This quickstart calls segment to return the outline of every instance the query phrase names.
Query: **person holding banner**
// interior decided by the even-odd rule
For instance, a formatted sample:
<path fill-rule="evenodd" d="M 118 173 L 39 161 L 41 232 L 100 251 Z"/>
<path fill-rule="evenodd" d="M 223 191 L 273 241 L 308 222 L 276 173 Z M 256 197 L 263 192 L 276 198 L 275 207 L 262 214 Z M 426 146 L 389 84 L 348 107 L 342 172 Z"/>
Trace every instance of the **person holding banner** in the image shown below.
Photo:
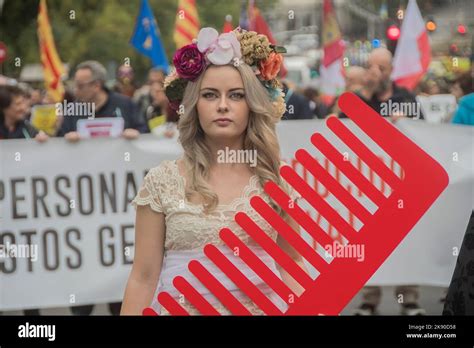
<path fill-rule="evenodd" d="M 134 139 L 138 137 L 140 133 L 144 133 L 148 131 L 146 124 L 139 116 L 137 107 L 133 101 L 129 98 L 107 89 L 105 85 L 106 79 L 106 70 L 104 66 L 96 61 L 86 61 L 81 63 L 77 66 L 74 78 L 74 90 L 75 102 L 70 106 L 63 107 L 63 113 L 64 119 L 60 133 L 64 135 L 65 139 L 72 142 L 80 140 L 80 136 L 77 130 L 77 124 L 79 119 L 92 119 L 96 118 L 109 117 L 113 118 L 118 117 L 123 119 L 124 123 L 122 136 L 127 139 Z M 68 110 L 73 109 L 72 115 Z"/>
<path fill-rule="evenodd" d="M 167 98 L 164 92 L 164 83 L 165 75 L 162 69 L 152 68 L 148 74 L 148 78 L 147 85 L 142 88 L 143 90 L 136 94 L 137 103 L 139 107 L 141 118 L 146 121 L 150 132 L 158 136 L 172 137 L 175 133 L 178 116 L 175 110 L 171 109 Z"/>
<path fill-rule="evenodd" d="M 248 236 L 235 221 L 233 216 L 240 211 L 245 212 L 308 274 L 303 258 L 259 215 L 250 207 L 250 198 L 256 194 L 272 205 L 278 214 L 298 233 L 298 226 L 263 190 L 263 185 L 268 179 L 282 187 L 293 204 L 299 197 L 280 176 L 280 150 L 275 127 L 286 109 L 277 76 L 282 60 L 278 47 L 271 46 L 265 36 L 241 30 L 219 35 L 214 28 L 203 28 L 199 33 L 197 42 L 183 47 L 176 52 L 173 62 L 177 70 L 165 80 L 166 95 L 180 112 L 178 125 L 179 139 L 184 151 L 183 157 L 173 161 L 164 161 L 149 171 L 133 203 L 136 208 L 135 243 L 135 256 L 123 300 L 121 315 L 140 315 L 145 307 L 150 306 L 161 315 L 170 313 L 157 302 L 157 293 L 165 291 L 178 300 L 191 315 L 200 313 L 192 304 L 179 300 L 180 295 L 173 286 L 173 278 L 177 275 L 184 275 L 221 315 L 231 313 L 203 285 L 191 280 L 188 268 L 188 261 L 199 260 L 253 314 L 264 313 L 247 296 L 204 256 L 203 247 L 211 242 L 252 281 L 283 312 L 288 303 L 277 296 L 269 286 L 253 274 L 250 269 L 219 237 L 220 228 L 228 227 L 298 296 L 304 289 Z M 236 154 L 237 150 L 248 156 L 241 161 L 223 154 Z"/>
<path fill-rule="evenodd" d="M 28 112 L 28 107 L 24 92 L 19 87 L 7 85 L 7 86 L 0 86 L 0 139 L 29 139 L 33 138 L 39 142 L 43 142 L 48 139 L 48 135 L 41 131 L 36 130 L 26 119 Z"/>

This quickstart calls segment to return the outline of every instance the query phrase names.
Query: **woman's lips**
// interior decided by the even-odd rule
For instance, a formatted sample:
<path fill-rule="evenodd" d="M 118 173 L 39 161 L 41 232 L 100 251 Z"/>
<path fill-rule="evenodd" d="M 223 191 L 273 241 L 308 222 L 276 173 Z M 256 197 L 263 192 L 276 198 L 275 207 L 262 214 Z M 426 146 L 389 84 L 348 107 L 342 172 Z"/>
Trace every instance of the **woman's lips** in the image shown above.
<path fill-rule="evenodd" d="M 213 122 L 217 123 L 218 126 L 228 126 L 232 121 L 230 119 L 226 118 L 220 118 L 218 119 L 217 119 Z"/>

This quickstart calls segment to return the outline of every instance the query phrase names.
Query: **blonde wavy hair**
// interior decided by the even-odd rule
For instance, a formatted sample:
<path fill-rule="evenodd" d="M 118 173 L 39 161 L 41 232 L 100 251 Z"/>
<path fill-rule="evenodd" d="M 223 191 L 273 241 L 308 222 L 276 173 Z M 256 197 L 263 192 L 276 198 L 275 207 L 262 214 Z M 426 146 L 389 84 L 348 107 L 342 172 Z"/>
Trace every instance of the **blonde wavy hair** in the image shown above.
<path fill-rule="evenodd" d="M 267 181 L 271 180 L 288 191 L 279 174 L 280 162 L 280 148 L 276 133 L 276 124 L 280 119 L 280 115 L 270 100 L 268 93 L 249 66 L 244 63 L 237 66 L 230 65 L 239 71 L 242 79 L 245 91 L 245 97 L 250 110 L 248 125 L 244 137 L 244 150 L 256 150 L 257 158 L 257 165 L 251 168 L 254 174 L 258 176 L 260 184 L 263 186 Z M 186 186 L 185 191 L 187 200 L 196 193 L 202 197 L 206 213 L 210 213 L 218 204 L 218 197 L 211 189 L 205 179 L 209 177 L 210 159 L 212 155 L 205 141 L 205 134 L 200 125 L 196 107 L 200 94 L 201 83 L 205 73 L 203 72 L 195 82 L 188 82 L 182 102 L 183 113 L 178 122 L 179 140 L 184 150 L 184 165 L 186 173 L 190 179 Z M 282 216 L 287 216 L 278 205 L 272 202 L 273 208 Z"/>

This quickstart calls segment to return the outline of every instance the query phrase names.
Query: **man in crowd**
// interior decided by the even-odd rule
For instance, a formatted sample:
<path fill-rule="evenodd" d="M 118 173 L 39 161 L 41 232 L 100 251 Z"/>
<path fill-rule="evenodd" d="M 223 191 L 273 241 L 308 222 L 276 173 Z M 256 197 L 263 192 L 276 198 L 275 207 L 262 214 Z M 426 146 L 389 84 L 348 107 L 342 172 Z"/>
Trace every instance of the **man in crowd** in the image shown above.
<path fill-rule="evenodd" d="M 329 110 L 327 106 L 322 102 L 322 99 L 320 93 L 317 89 L 311 87 L 307 87 L 304 91 L 304 95 L 310 102 L 310 107 L 315 117 L 319 119 L 323 119 L 329 114 Z"/>
<path fill-rule="evenodd" d="M 364 68 L 360 66 L 353 65 L 349 67 L 345 70 L 345 92 L 351 92 L 357 95 L 368 104 L 371 97 L 375 90 L 374 90 L 373 86 L 378 83 L 380 77 L 380 73 L 378 73 L 378 76 L 367 76 L 371 73 Z M 338 104 L 338 98 L 336 98 L 333 103 L 331 109 L 331 113 L 338 115 L 339 118 L 346 118 L 347 116 L 340 111 Z M 376 73 L 375 69 L 373 72 Z"/>
<path fill-rule="evenodd" d="M 404 88 L 397 86 L 391 79 L 391 74 L 393 69 L 392 60 L 392 54 L 387 48 L 375 48 L 370 54 L 368 58 L 368 70 L 378 70 L 380 74 L 380 80 L 370 98 L 369 105 L 380 114 L 382 113 L 383 103 L 391 104 L 393 105 L 401 103 L 412 103 L 412 105 L 416 105 L 417 101 L 414 95 Z M 423 119 L 423 116 L 420 111 L 419 115 L 415 113 L 403 115 L 386 114 L 381 116 L 390 116 L 394 121 L 400 117 L 419 118 Z M 416 108 L 411 108 L 414 110 L 419 110 Z"/>
<path fill-rule="evenodd" d="M 311 109 L 310 105 L 310 101 L 303 95 L 297 92 L 287 81 L 282 81 L 283 88 L 283 92 L 285 96 L 286 110 L 282 118 L 284 120 L 309 119 L 313 119 L 314 117 L 313 111 Z"/>
<path fill-rule="evenodd" d="M 164 87 L 163 87 L 165 76 L 162 70 L 153 68 L 149 71 L 148 75 L 147 84 L 137 91 L 135 99 L 138 105 L 139 113 L 143 119 L 147 122 L 150 130 L 152 129 L 155 123 L 160 123 L 157 118 L 163 118 L 163 123 L 165 118 L 168 102 L 166 95 L 164 93 Z"/>
<path fill-rule="evenodd" d="M 129 97 L 133 97 L 136 90 L 134 70 L 130 65 L 124 64 L 117 69 L 115 85 L 114 86 L 114 91 L 125 96 Z"/>
<path fill-rule="evenodd" d="M 74 95 L 77 102 L 95 103 L 95 118 L 106 117 L 120 117 L 124 119 L 124 126 L 123 137 L 127 139 L 132 139 L 137 138 L 140 133 L 147 132 L 147 127 L 143 119 L 141 119 L 135 104 L 130 98 L 111 91 L 105 87 L 106 75 L 106 70 L 103 65 L 96 61 L 86 61 L 78 64 L 74 77 Z M 67 141 L 78 141 L 80 137 L 76 127 L 78 120 L 88 118 L 88 115 L 64 116 L 61 132 Z"/>
<path fill-rule="evenodd" d="M 346 69 L 345 74 L 345 92 L 351 92 L 356 93 L 362 90 L 366 84 L 367 72 L 363 67 L 354 65 Z"/>

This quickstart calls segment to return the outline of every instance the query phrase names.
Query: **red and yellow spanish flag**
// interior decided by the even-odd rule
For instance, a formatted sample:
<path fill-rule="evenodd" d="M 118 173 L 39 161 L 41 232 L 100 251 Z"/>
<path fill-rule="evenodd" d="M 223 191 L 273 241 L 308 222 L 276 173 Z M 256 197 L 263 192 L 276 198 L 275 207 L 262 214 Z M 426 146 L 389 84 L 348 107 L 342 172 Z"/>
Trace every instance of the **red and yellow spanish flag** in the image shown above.
<path fill-rule="evenodd" d="M 323 5 L 323 16 L 322 41 L 324 54 L 322 63 L 320 68 L 321 80 L 321 90 L 325 100 L 329 100 L 343 92 L 345 86 L 345 82 L 343 74 L 343 66 L 342 64 L 344 52 L 344 44 L 335 13 L 331 0 L 324 0 Z"/>
<path fill-rule="evenodd" d="M 193 39 L 197 37 L 200 27 L 198 13 L 196 5 L 195 0 L 179 0 L 176 19 L 175 26 L 174 40 L 176 44 L 176 48 L 178 49 L 186 45 L 191 43 Z"/>
<path fill-rule="evenodd" d="M 56 102 L 60 102 L 63 98 L 64 94 L 64 87 L 60 77 L 65 73 L 63 65 L 57 53 L 48 16 L 47 9 L 46 0 L 40 0 L 38 18 L 38 34 L 40 53 L 44 74 L 45 85 L 47 92 Z"/>

